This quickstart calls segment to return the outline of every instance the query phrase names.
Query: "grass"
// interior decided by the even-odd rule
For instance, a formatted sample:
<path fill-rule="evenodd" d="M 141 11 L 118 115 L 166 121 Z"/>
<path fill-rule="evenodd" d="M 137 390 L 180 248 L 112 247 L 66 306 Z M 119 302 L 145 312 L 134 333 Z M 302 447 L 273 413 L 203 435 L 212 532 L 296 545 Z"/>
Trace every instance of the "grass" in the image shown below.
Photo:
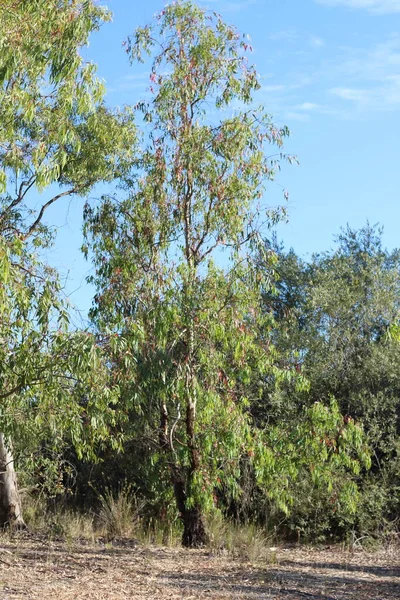
<path fill-rule="evenodd" d="M 84 540 L 94 542 L 98 534 L 95 524 L 95 515 L 90 513 L 81 513 L 76 511 L 60 509 L 60 510 L 49 509 L 41 498 L 36 498 L 26 497 L 24 504 L 24 519 L 29 529 L 46 536 L 50 539 L 63 538 L 67 541 Z"/>
<path fill-rule="evenodd" d="M 182 527 L 178 518 L 162 519 L 152 518 L 144 519 L 145 502 L 137 497 L 130 485 L 124 485 L 116 492 L 109 490 L 99 497 L 99 510 L 95 513 L 81 513 L 69 510 L 48 510 L 44 502 L 39 499 L 26 499 L 24 515 L 27 524 L 30 529 L 46 535 L 51 539 L 64 539 L 69 543 L 80 540 L 84 540 L 94 543 L 99 540 L 110 542 L 117 539 L 135 539 L 145 547 L 162 546 L 177 548 L 181 545 Z M 214 555 L 229 556 L 242 562 L 270 564 L 276 562 L 274 545 L 272 537 L 262 529 L 251 524 L 237 525 L 223 518 L 222 514 L 217 511 L 207 517 L 206 525 L 209 536 L 208 550 Z"/>
<path fill-rule="evenodd" d="M 108 541 L 118 538 L 127 538 L 134 537 L 141 527 L 141 512 L 144 506 L 144 502 L 137 499 L 130 486 L 125 485 L 121 487 L 119 491 L 114 493 L 110 490 L 99 496 L 99 508 L 97 512 L 82 513 L 68 509 L 49 508 L 41 498 L 26 497 L 24 504 L 24 519 L 29 529 L 46 535 L 50 538 L 57 538 L 61 537 L 67 540 L 88 540 L 93 542 L 97 539 L 104 538 Z"/>
<path fill-rule="evenodd" d="M 99 496 L 100 500 L 100 509 L 97 516 L 97 527 L 102 531 L 104 536 L 109 540 L 126 537 L 135 537 L 141 526 L 141 517 L 143 509 L 145 505 L 145 501 L 138 499 L 134 493 L 131 486 L 125 484 L 115 494 L 110 490 Z"/>
<path fill-rule="evenodd" d="M 272 563 L 276 562 L 275 549 L 271 548 L 272 544 L 272 539 L 264 530 L 252 524 L 242 525 L 237 525 L 223 518 L 221 513 L 217 512 L 207 518 L 207 528 L 209 535 L 209 545 L 212 552 L 217 553 L 228 554 L 234 558 L 244 562 L 259 563 Z"/>

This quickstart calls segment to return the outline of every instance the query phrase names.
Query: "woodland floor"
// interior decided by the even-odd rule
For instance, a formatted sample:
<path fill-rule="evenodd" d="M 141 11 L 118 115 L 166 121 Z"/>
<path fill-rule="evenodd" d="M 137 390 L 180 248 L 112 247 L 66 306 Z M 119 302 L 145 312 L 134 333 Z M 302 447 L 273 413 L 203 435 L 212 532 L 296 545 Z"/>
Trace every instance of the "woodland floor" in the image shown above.
<path fill-rule="evenodd" d="M 400 599 L 400 548 L 371 553 L 364 551 L 349 553 L 337 548 L 318 549 L 277 549 L 274 563 L 253 565 L 224 556 L 213 555 L 206 551 L 189 551 L 180 549 L 145 547 L 130 542 L 109 544 L 65 543 L 32 536 L 24 536 L 13 539 L 0 538 L 0 600 L 24 599 L 59 600 L 83 599 L 87 600 L 166 599 L 222 599 L 331 600 L 371 600 Z"/>

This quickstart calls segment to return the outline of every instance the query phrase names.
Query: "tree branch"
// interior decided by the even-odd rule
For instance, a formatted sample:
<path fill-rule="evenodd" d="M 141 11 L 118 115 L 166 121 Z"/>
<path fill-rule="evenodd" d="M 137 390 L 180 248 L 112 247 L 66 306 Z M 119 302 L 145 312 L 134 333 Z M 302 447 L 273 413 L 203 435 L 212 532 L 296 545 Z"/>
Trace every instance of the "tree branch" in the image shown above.
<path fill-rule="evenodd" d="M 28 230 L 22 238 L 25 241 L 32 233 L 40 223 L 43 217 L 44 213 L 48 207 L 61 198 L 70 195 L 77 193 L 77 188 L 73 188 L 63 192 L 55 196 L 47 202 L 42 206 L 38 216 L 35 220 L 31 225 Z"/>

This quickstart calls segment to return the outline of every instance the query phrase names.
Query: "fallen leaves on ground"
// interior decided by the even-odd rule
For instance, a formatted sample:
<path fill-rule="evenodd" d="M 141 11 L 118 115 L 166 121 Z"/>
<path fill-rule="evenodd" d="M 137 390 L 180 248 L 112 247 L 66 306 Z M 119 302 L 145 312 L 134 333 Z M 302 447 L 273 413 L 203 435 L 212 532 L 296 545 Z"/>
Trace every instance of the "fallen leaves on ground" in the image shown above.
<path fill-rule="evenodd" d="M 121 541 L 110 544 L 66 543 L 33 536 L 19 536 L 11 540 L 4 537 L 0 542 L 0 598 L 4 600 L 27 599 L 55 600 L 190 599 L 228 600 L 233 598 L 255 600 L 267 599 L 276 600 L 382 600 L 400 598 L 400 553 L 394 548 L 371 553 L 363 551 L 351 553 L 335 547 L 323 550 L 306 548 L 287 549 L 283 548 L 273 549 L 270 562 L 263 564 L 252 564 L 204 551 L 151 547 Z"/>

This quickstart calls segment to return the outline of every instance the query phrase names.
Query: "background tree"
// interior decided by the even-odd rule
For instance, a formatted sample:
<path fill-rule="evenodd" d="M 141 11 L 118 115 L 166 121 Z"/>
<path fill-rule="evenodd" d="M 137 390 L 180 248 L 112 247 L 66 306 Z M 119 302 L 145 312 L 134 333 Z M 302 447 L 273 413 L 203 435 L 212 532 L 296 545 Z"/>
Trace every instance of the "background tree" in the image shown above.
<path fill-rule="evenodd" d="M 371 452 L 372 470 L 362 475 L 360 504 L 356 514 L 348 514 L 345 509 L 333 511 L 329 501 L 330 494 L 310 495 L 310 482 L 303 478 L 303 489 L 298 491 L 298 505 L 291 518 L 291 526 L 300 528 L 309 533 L 325 535 L 330 531 L 339 535 L 352 528 L 362 532 L 377 535 L 392 527 L 398 517 L 399 461 L 399 390 L 398 337 L 397 332 L 400 304 L 399 251 L 388 252 L 382 245 L 382 230 L 368 225 L 357 231 L 347 227 L 337 238 L 337 249 L 313 256 L 309 263 L 300 260 L 292 250 L 288 254 L 274 244 L 278 257 L 276 269 L 279 274 L 276 296 L 265 297 L 267 309 L 274 312 L 277 323 L 274 340 L 288 364 L 295 364 L 309 382 L 309 390 L 299 393 L 290 385 L 278 393 L 272 392 L 259 407 L 259 418 L 296 420 L 303 404 L 310 406 L 316 401 L 328 404 L 334 396 L 343 415 L 363 422 Z"/>
<path fill-rule="evenodd" d="M 265 431 L 255 428 L 249 410 L 253 400 L 248 393 L 259 395 L 265 377 L 275 369 L 275 356 L 270 343 L 270 317 L 261 311 L 261 291 L 267 283 L 252 258 L 252 251 L 259 246 L 259 228 L 277 215 L 265 213 L 263 195 L 266 181 L 273 179 L 280 162 L 265 153 L 270 144 L 277 146 L 277 158 L 288 129 L 277 129 L 263 109 L 254 107 L 251 94 L 259 88 L 256 72 L 247 62 L 249 43 L 215 13 L 209 14 L 187 1 L 168 6 L 156 19 L 155 25 L 138 29 L 126 46 L 132 62 L 142 59 L 143 54 L 154 52 L 150 77 L 152 100 L 137 104 L 143 120 L 143 146 L 131 176 L 125 180 L 125 197 L 104 197 L 98 207 L 86 209 L 86 234 L 93 253 L 96 272 L 93 280 L 99 288 L 91 315 L 101 335 L 109 335 L 110 364 L 125 405 L 131 433 L 145 439 L 160 478 L 172 487 L 183 528 L 183 544 L 196 547 L 206 542 L 204 514 L 216 504 L 218 492 L 233 497 L 239 495 L 240 465 L 244 455 L 252 461 L 257 482 L 285 507 L 290 500 L 290 481 L 299 471 L 295 463 L 313 455 L 320 466 L 336 461 L 351 468 L 358 462 L 349 456 L 353 449 L 361 449 L 360 431 L 352 424 L 348 424 L 349 445 L 338 442 L 335 453 L 313 440 L 312 431 L 338 431 L 344 425 L 338 413 L 310 409 L 299 427 L 291 429 L 289 445 L 286 427 Z"/>

